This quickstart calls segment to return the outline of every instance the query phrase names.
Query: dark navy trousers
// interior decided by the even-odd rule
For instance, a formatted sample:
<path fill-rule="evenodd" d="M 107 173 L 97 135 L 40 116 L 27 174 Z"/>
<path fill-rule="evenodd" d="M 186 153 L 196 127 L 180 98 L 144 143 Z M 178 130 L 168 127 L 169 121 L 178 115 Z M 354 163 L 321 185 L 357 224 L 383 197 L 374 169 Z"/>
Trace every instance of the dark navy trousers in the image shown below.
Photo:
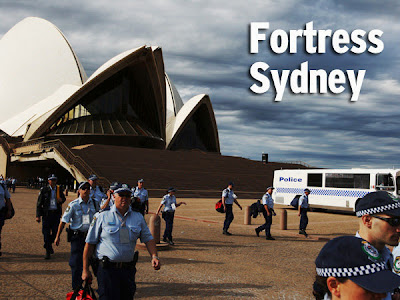
<path fill-rule="evenodd" d="M 72 276 L 72 286 L 73 290 L 78 289 L 76 288 L 82 287 L 81 286 L 83 282 L 81 278 L 82 274 L 83 266 L 83 252 L 85 245 L 85 238 L 82 234 L 82 236 L 76 236 L 72 237 L 71 242 L 71 253 L 69 261 L 69 264 L 71 268 Z"/>
<path fill-rule="evenodd" d="M 265 224 L 262 225 L 257 228 L 257 231 L 262 232 L 260 231 L 265 230 L 266 236 L 267 237 L 271 237 L 270 229 L 272 224 L 272 214 L 271 212 L 269 217 L 266 211 L 265 212 L 264 210 L 263 215 L 265 219 Z"/>
<path fill-rule="evenodd" d="M 164 212 L 164 216 L 163 217 L 165 221 L 166 224 L 164 225 L 166 226 L 165 229 L 163 237 L 164 239 L 167 238 L 171 240 L 172 240 L 173 223 L 174 219 L 174 212 Z"/>
<path fill-rule="evenodd" d="M 2 210 L 0 210 L 0 251 L 1 249 L 1 235 L 2 227 L 4 226 L 5 220 L 5 216 L 7 211 L 4 209 Z"/>
<path fill-rule="evenodd" d="M 100 263 L 97 275 L 99 300 L 129 300 L 133 299 L 136 290 L 135 277 L 136 272 L 136 268 L 127 269 L 123 269 L 109 268 L 104 269 Z"/>
<path fill-rule="evenodd" d="M 59 212 L 55 211 L 49 211 L 47 216 L 43 216 L 42 221 L 42 231 L 44 238 L 44 248 L 48 251 L 52 250 L 52 245 L 54 242 L 57 232 L 61 216 L 60 216 Z"/>
<path fill-rule="evenodd" d="M 306 230 L 306 228 L 308 224 L 308 218 L 307 214 L 308 208 L 301 208 L 300 211 L 300 224 L 299 229 L 302 230 Z"/>
<path fill-rule="evenodd" d="M 233 204 L 225 204 L 226 209 L 225 213 L 226 213 L 224 224 L 223 230 L 226 231 L 228 230 L 230 225 L 232 222 L 234 218 L 233 211 Z"/>

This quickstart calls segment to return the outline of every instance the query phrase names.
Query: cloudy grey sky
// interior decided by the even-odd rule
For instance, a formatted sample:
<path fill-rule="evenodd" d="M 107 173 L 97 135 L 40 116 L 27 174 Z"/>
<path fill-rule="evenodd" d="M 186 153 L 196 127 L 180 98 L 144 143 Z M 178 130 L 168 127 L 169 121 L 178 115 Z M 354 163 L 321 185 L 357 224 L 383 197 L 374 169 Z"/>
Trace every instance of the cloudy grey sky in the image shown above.
<path fill-rule="evenodd" d="M 267 0 L 260 1 L 156 0 L 147 2 L 126 0 L 68 1 L 59 2 L 47 0 L 34 1 L 28 0 L 9 1 L 1 0 L 0 5 L 0 37 L 23 18 L 33 16 L 44 18 L 56 25 L 68 39 L 89 76 L 108 59 L 126 50 L 146 44 L 162 46 L 166 70 L 176 85 L 184 101 L 197 94 L 209 93 L 215 111 L 219 132 L 222 154 L 239 156 L 260 160 L 262 151 L 268 153 L 271 161 L 303 161 L 317 167 L 400 167 L 399 150 L 400 143 L 398 105 L 400 93 L 400 73 L 397 65 L 400 55 L 398 48 L 400 44 L 400 3 L 396 0 L 380 2 L 371 0 L 357 1 L 323 1 Z M 270 22 L 267 37 L 274 29 L 302 29 L 307 22 L 314 21 L 314 29 L 348 30 L 361 29 L 368 31 L 378 28 L 384 32 L 382 38 L 385 48 L 379 55 L 364 54 L 358 55 L 347 54 L 339 55 L 331 53 L 308 55 L 302 51 L 289 55 L 275 55 L 260 42 L 260 54 L 249 54 L 249 23 L 256 22 Z M 249 68 L 255 61 L 263 61 L 269 64 L 271 69 L 298 69 L 301 62 L 308 61 L 311 69 L 367 70 L 359 100 L 355 103 L 349 102 L 349 93 L 318 95 L 295 95 L 286 90 L 282 102 L 274 102 L 274 93 L 257 95 L 250 92 L 249 87 L 255 82 L 249 75 Z"/>

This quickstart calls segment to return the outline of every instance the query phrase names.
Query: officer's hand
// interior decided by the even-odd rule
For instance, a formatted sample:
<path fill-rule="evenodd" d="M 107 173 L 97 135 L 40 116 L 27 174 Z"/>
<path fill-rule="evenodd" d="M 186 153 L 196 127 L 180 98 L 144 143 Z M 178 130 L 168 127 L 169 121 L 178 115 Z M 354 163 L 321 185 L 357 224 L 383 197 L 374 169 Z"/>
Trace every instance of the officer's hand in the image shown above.
<path fill-rule="evenodd" d="M 90 284 L 92 281 L 92 275 L 90 271 L 88 269 L 87 273 L 85 270 L 83 270 L 82 275 L 82 277 L 81 277 L 83 281 L 87 281 Z"/>
<path fill-rule="evenodd" d="M 161 266 L 159 259 L 153 257 L 152 260 L 152 265 L 155 270 L 159 270 Z"/>
<path fill-rule="evenodd" d="M 148 210 L 146 210 L 145 213 L 148 214 Z"/>
<path fill-rule="evenodd" d="M 54 244 L 55 242 L 56 246 L 59 246 L 60 240 L 60 236 L 57 236 L 55 239 Z"/>
<path fill-rule="evenodd" d="M 298 213 L 298 216 L 300 216 L 300 213 Z"/>
<path fill-rule="evenodd" d="M 267 216 L 270 216 L 272 214 L 269 212 L 267 212 Z"/>
<path fill-rule="evenodd" d="M 240 210 L 242 210 L 242 208 L 243 207 L 239 206 Z"/>
<path fill-rule="evenodd" d="M 41 222 L 41 218 L 40 217 L 36 217 L 36 222 L 40 223 Z"/>

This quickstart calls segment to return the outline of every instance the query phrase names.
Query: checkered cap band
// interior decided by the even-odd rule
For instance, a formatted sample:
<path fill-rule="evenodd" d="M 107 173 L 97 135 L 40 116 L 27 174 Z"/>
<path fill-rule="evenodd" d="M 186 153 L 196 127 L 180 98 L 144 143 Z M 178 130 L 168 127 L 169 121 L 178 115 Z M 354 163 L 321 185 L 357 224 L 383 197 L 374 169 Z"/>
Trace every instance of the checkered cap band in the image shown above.
<path fill-rule="evenodd" d="M 367 214 L 370 215 L 371 215 L 384 212 L 385 211 L 387 211 L 395 209 L 400 208 L 400 202 L 396 203 L 394 203 L 378 207 L 371 208 L 363 210 L 357 211 L 356 213 L 357 217 L 360 217 Z"/>
<path fill-rule="evenodd" d="M 387 269 L 388 269 L 385 263 L 383 262 L 378 262 L 380 263 L 376 263 L 368 265 L 350 268 L 316 268 L 316 271 L 319 276 L 326 277 L 331 277 L 329 276 L 338 277 L 350 277 L 367 275 Z"/>

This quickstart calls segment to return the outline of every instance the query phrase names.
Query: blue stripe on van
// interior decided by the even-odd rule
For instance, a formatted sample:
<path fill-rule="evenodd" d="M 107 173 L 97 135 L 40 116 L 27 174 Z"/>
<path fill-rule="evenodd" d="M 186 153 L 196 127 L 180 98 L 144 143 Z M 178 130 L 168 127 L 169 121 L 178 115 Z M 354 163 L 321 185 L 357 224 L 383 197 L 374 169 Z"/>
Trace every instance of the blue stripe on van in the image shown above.
<path fill-rule="evenodd" d="M 350 197 L 355 197 L 360 198 L 369 193 L 369 191 L 353 190 L 331 190 L 314 188 L 310 188 L 311 192 L 311 197 L 312 195 L 327 196 Z M 276 192 L 279 193 L 299 194 L 303 194 L 304 190 L 304 188 L 276 188 Z"/>

